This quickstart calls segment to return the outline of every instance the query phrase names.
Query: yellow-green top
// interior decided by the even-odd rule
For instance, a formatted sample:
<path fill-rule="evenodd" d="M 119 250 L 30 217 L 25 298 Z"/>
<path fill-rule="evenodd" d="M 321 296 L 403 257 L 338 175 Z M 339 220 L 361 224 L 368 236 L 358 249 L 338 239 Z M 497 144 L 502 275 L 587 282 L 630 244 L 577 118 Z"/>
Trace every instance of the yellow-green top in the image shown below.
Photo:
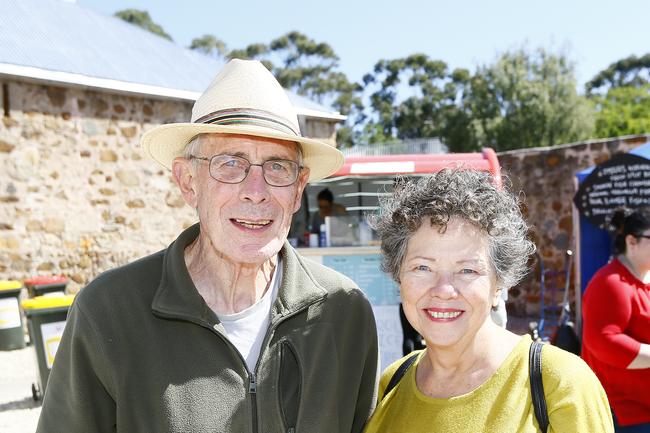
<path fill-rule="evenodd" d="M 22 287 L 22 283 L 20 281 L 12 280 L 0 280 L 0 291 L 5 290 L 9 290 L 18 289 Z"/>
<path fill-rule="evenodd" d="M 38 296 L 34 298 L 25 300 L 21 302 L 23 309 L 42 309 L 62 307 L 69 307 L 72 303 L 75 296 L 73 295 L 61 295 L 57 296 Z"/>

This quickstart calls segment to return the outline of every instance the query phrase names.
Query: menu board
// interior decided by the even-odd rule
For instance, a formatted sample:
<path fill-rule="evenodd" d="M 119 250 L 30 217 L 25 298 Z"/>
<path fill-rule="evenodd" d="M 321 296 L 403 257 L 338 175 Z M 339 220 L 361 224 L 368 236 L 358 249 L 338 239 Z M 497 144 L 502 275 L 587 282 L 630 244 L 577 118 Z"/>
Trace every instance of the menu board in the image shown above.
<path fill-rule="evenodd" d="M 593 224 L 601 228 L 605 229 L 609 218 L 616 208 L 622 206 L 633 208 L 650 205 L 650 160 L 631 154 L 627 153 L 616 155 L 604 163 L 597 166 L 581 184 L 574 198 L 574 202 L 579 211 Z"/>
<path fill-rule="evenodd" d="M 327 255 L 323 256 L 323 264 L 342 273 L 354 281 L 363 291 L 369 299 L 373 306 L 382 305 L 397 305 L 400 303 L 399 296 L 399 291 L 397 286 L 391 278 L 380 269 L 381 262 L 381 258 L 380 254 L 363 254 L 359 255 Z"/>

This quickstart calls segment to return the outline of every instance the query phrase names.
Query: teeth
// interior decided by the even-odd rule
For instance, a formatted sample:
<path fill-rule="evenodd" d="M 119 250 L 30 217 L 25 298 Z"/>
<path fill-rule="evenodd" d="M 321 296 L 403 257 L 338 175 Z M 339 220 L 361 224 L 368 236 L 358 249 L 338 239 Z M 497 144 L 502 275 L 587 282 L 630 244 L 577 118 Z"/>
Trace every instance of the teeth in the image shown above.
<path fill-rule="evenodd" d="M 239 219 L 234 219 L 237 223 L 249 228 L 259 228 L 268 225 L 271 221 L 269 220 L 251 221 Z"/>
<path fill-rule="evenodd" d="M 429 315 L 433 318 L 438 319 L 447 319 L 454 318 L 458 317 L 461 313 L 462 312 L 444 312 L 428 311 Z"/>

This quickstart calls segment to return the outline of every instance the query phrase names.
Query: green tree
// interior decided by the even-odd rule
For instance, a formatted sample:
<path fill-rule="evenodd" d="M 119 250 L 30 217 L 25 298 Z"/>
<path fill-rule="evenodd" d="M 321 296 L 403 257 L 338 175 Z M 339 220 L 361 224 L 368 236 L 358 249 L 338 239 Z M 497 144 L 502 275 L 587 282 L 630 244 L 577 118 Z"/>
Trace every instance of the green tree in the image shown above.
<path fill-rule="evenodd" d="M 588 138 L 593 130 L 593 111 L 586 98 L 577 93 L 573 63 L 563 54 L 550 53 L 541 48 L 531 52 L 522 49 L 502 54 L 494 64 L 478 68 L 462 101 L 465 113 L 469 116 L 475 148 L 489 146 L 499 150 L 555 145 Z"/>
<path fill-rule="evenodd" d="M 454 140 L 465 140 L 459 136 L 465 135 L 463 127 L 468 121 L 457 102 L 469 80 L 469 71 L 460 68 L 449 73 L 448 67 L 443 61 L 430 59 L 426 54 L 414 54 L 407 57 L 390 60 L 381 60 L 375 65 L 373 73 L 365 75 L 364 82 L 368 91 L 375 89 L 369 96 L 372 113 L 362 133 L 363 141 L 373 142 L 396 138 L 403 139 L 425 137 L 439 137 Z M 400 93 L 405 93 L 407 88 L 409 96 L 401 97 Z"/>
<path fill-rule="evenodd" d="M 162 27 L 154 22 L 147 11 L 132 9 L 126 9 L 117 12 L 113 15 L 127 22 L 135 25 L 155 34 L 172 41 L 171 36 L 164 31 Z"/>
<path fill-rule="evenodd" d="M 595 136 L 601 138 L 635 134 L 641 134 L 650 132 L 650 83 L 636 87 L 632 86 L 614 87 L 610 88 L 605 96 L 594 96 L 592 100 L 596 109 Z"/>
<path fill-rule="evenodd" d="M 601 71 L 585 85 L 586 93 L 591 94 L 600 90 L 617 87 L 639 87 L 650 83 L 650 53 L 640 57 L 633 55 L 610 64 L 607 68 Z"/>
<path fill-rule="evenodd" d="M 209 34 L 206 34 L 201 37 L 193 39 L 189 47 L 192 50 L 198 51 L 209 56 L 219 59 L 223 59 L 228 54 L 228 50 L 225 42 L 213 35 Z"/>
<path fill-rule="evenodd" d="M 330 105 L 341 113 L 349 118 L 348 124 L 339 129 L 339 143 L 344 145 L 351 144 L 353 137 L 351 126 L 358 123 L 362 120 L 362 112 L 363 106 L 361 98 L 362 86 L 357 83 L 351 82 L 344 73 L 337 70 L 339 58 L 329 44 L 315 41 L 302 33 L 293 31 L 271 41 L 268 45 L 259 43 L 252 44 L 243 49 L 233 50 L 228 54 L 228 58 L 259 59 L 274 74 L 282 86 L 296 93 L 307 97 L 320 103 Z"/>

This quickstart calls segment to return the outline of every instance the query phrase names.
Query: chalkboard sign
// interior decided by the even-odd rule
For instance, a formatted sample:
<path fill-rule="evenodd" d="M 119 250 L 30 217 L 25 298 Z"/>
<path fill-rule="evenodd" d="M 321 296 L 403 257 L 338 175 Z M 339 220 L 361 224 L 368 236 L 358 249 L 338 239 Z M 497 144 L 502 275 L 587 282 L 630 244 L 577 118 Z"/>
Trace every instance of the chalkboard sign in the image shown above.
<path fill-rule="evenodd" d="M 604 163 L 597 166 L 581 184 L 574 198 L 574 202 L 579 211 L 593 224 L 606 230 L 606 224 L 614 209 L 620 206 L 635 208 L 650 205 L 650 160 L 633 154 L 626 153 L 616 155 Z"/>

